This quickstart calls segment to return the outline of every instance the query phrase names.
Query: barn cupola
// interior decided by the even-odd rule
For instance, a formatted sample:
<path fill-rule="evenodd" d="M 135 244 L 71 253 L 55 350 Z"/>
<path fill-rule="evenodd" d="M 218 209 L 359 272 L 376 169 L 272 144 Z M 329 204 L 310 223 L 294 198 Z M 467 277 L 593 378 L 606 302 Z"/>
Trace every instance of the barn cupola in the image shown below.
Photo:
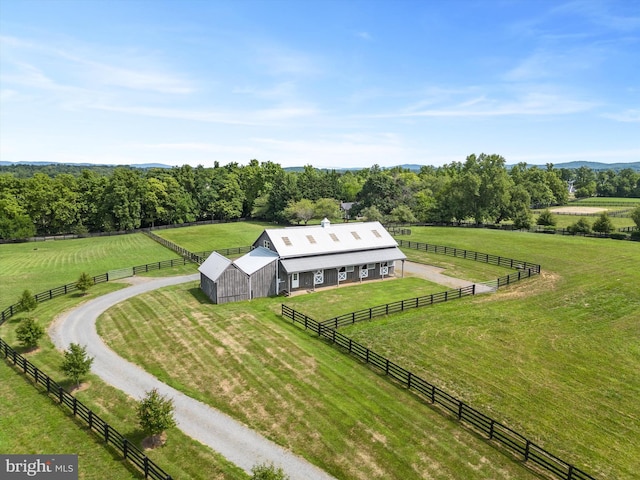
<path fill-rule="evenodd" d="M 322 228 L 326 228 L 330 226 L 330 221 L 325 217 L 321 222 L 321 226 Z"/>

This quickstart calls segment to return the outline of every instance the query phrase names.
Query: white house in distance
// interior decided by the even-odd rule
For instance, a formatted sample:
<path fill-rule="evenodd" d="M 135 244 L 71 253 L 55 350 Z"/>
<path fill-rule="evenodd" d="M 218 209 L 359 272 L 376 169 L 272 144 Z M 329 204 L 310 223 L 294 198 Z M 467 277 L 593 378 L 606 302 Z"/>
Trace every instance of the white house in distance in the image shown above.
<path fill-rule="evenodd" d="M 273 295 L 300 290 L 310 290 L 315 288 L 384 278 L 395 275 L 395 262 L 399 260 L 404 264 L 406 257 L 399 249 L 397 243 L 379 222 L 349 223 L 333 225 L 325 218 L 320 225 L 274 229 L 266 229 L 254 243 L 252 251 L 234 262 L 214 252 L 200 267 L 201 277 L 201 288 L 214 303 L 223 303 Z"/>

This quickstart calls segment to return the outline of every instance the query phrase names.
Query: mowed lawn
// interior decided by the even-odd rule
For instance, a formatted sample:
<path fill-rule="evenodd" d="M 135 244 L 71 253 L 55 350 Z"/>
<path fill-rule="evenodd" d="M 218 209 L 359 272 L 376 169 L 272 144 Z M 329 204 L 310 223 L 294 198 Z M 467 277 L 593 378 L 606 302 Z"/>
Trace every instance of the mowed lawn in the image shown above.
<path fill-rule="evenodd" d="M 0 245 L 0 308 L 4 308 L 17 302 L 24 290 L 28 289 L 34 294 L 59 286 L 76 281 L 83 271 L 94 277 L 115 269 L 135 266 L 180 257 L 175 253 L 142 234 L 125 235 L 54 241 L 7 244 Z"/>
<path fill-rule="evenodd" d="M 260 299 L 223 305 L 212 305 L 194 282 L 145 294 L 112 307 L 99 320 L 98 329 L 106 342 L 123 356 L 140 365 L 164 381 L 200 400 L 226 412 L 280 444 L 303 456 L 340 479 L 405 479 L 409 478 L 470 479 L 518 479 L 537 478 L 522 466 L 455 422 L 446 418 L 385 378 L 279 316 L 281 298 Z M 346 287 L 289 299 L 315 310 L 324 308 L 318 302 L 313 306 L 304 300 L 313 298 L 333 305 L 337 296 L 348 295 L 347 309 L 358 299 L 365 305 L 368 298 L 381 300 L 383 288 L 392 286 L 400 297 L 410 297 L 416 286 L 437 291 L 443 288 L 415 279 L 407 279 L 373 283 L 359 287 Z M 406 292 L 399 291 L 404 282 Z"/>
<path fill-rule="evenodd" d="M 348 327 L 341 331 L 529 437 L 555 454 L 600 478 L 634 479 L 640 470 L 640 336 L 640 243 L 525 233 L 445 228 L 413 228 L 412 240 L 449 245 L 512 257 L 542 264 L 542 277 L 533 278 L 489 296 L 480 296 Z"/>
<path fill-rule="evenodd" d="M 183 247 L 192 252 L 201 252 L 234 247 L 247 246 L 251 245 L 257 239 L 264 229 L 269 228 L 278 228 L 272 224 L 261 222 L 247 222 L 241 222 L 225 223 L 159 230 L 154 231 L 154 233 Z"/>
<path fill-rule="evenodd" d="M 117 459 L 113 452 L 105 448 L 102 441 L 90 434 L 69 418 L 68 413 L 57 406 L 43 393 L 36 389 L 24 376 L 7 367 L 0 365 L 0 408 L 3 413 L 0 417 L 0 451 L 4 454 L 12 453 L 29 454 L 78 454 L 79 477 L 85 480 L 104 480 L 106 468 L 109 473 L 109 478 L 114 480 L 141 479 L 144 475 L 127 468 L 126 464 Z"/>

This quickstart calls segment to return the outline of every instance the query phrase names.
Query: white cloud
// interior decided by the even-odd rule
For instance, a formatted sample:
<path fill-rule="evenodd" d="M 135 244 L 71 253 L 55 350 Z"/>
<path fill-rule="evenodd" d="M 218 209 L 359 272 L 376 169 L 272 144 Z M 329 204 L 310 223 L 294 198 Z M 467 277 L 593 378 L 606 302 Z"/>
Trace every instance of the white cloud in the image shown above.
<path fill-rule="evenodd" d="M 640 109 L 630 109 L 615 113 L 609 113 L 603 114 L 603 117 L 617 121 L 622 122 L 640 122 Z"/>

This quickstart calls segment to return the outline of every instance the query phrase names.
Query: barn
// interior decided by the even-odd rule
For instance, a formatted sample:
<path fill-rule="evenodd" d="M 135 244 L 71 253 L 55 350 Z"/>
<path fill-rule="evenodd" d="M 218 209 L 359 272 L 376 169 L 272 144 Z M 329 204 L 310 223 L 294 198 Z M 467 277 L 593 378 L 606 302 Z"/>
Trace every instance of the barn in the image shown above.
<path fill-rule="evenodd" d="M 274 229 L 266 229 L 254 243 L 252 251 L 234 262 L 218 254 L 212 254 L 201 266 L 201 288 L 214 303 L 223 303 L 329 286 L 387 278 L 396 274 L 396 261 L 401 261 L 403 266 L 406 258 L 393 238 L 379 222 L 349 223 L 333 225 L 325 218 L 320 225 Z"/>

